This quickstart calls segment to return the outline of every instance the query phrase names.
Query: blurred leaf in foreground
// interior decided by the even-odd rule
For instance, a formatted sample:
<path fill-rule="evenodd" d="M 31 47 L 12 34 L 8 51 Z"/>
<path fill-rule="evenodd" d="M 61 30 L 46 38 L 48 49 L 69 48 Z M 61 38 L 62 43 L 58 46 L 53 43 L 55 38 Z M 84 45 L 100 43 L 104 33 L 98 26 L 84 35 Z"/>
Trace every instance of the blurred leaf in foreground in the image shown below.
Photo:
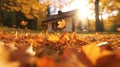
<path fill-rule="evenodd" d="M 0 67 L 19 67 L 19 62 L 15 61 L 16 62 L 11 62 L 9 57 L 10 53 L 4 46 L 0 45 Z"/>
<path fill-rule="evenodd" d="M 100 49 L 100 47 L 99 47 L 94 44 L 89 44 L 91 45 L 86 45 L 82 47 L 82 51 L 86 54 L 87 58 L 95 65 L 97 61 L 97 59 L 103 56 L 105 56 L 111 54 L 111 52 L 108 52 L 110 51 Z"/>

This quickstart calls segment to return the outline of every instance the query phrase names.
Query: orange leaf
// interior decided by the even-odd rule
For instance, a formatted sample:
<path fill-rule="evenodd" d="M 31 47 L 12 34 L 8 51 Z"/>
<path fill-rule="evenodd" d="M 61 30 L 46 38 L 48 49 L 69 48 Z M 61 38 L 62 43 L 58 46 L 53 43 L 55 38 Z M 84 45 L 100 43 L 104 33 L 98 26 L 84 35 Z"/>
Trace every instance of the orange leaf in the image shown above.
<path fill-rule="evenodd" d="M 37 67 L 55 67 L 54 60 L 52 58 L 45 56 L 42 57 L 37 59 L 36 62 Z"/>

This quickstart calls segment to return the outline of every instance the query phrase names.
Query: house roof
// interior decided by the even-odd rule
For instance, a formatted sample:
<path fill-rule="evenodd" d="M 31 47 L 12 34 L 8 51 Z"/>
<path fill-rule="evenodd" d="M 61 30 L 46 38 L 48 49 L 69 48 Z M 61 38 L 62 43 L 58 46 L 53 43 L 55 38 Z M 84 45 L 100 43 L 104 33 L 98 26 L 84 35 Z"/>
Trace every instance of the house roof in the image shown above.
<path fill-rule="evenodd" d="M 77 10 L 67 11 L 69 12 L 63 12 L 59 14 L 51 15 L 44 20 L 43 22 L 47 22 L 55 20 L 62 19 L 67 17 L 71 17 L 71 16 L 75 15 L 75 13 L 79 10 L 75 9 Z"/>

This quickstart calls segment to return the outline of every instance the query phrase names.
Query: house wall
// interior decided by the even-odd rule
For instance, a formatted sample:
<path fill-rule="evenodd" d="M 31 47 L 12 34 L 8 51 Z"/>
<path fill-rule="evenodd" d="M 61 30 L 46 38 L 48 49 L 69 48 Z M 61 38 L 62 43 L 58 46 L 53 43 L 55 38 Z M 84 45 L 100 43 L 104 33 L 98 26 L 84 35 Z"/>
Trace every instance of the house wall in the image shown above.
<path fill-rule="evenodd" d="M 63 31 L 72 32 L 73 31 L 73 27 L 72 23 L 73 21 L 73 17 L 67 17 L 69 18 L 64 18 L 64 19 L 66 22 L 66 26 L 63 30 Z"/>
<path fill-rule="evenodd" d="M 64 19 L 66 22 L 66 26 L 63 30 L 63 31 L 72 32 L 73 31 L 72 27 L 73 29 L 72 20 L 73 22 L 73 17 L 67 17 L 69 18 L 64 18 Z M 52 28 L 52 22 L 58 21 L 60 20 L 56 20 L 54 21 L 48 22 L 48 30 L 49 32 L 53 32 L 54 30 Z"/>
<path fill-rule="evenodd" d="M 48 32 L 53 31 L 52 28 L 52 22 L 48 22 L 48 31 L 50 31 Z"/>
<path fill-rule="evenodd" d="M 63 29 L 63 31 L 73 32 L 73 26 L 74 28 L 74 29 L 76 32 L 80 32 L 84 30 L 84 26 L 88 24 L 86 24 L 87 20 L 85 20 L 83 21 L 85 22 L 81 21 L 81 19 L 76 16 L 71 16 L 73 17 L 64 18 L 64 19 L 66 22 L 66 28 Z"/>
<path fill-rule="evenodd" d="M 79 18 L 76 18 L 76 16 L 68 17 L 67 18 L 64 18 L 65 21 L 66 21 L 66 27 L 63 29 L 63 31 L 67 31 L 67 32 L 73 32 L 73 26 L 75 29 L 76 32 L 80 32 L 83 31 L 83 23 L 86 23 L 81 21 Z M 54 21 L 48 22 L 48 30 L 49 32 L 53 32 L 54 30 L 52 29 L 52 22 L 59 21 L 59 20 L 54 20 Z M 74 22 L 74 24 L 73 23 Z M 61 19 L 60 20 L 61 20 Z"/>
<path fill-rule="evenodd" d="M 66 27 L 63 29 L 63 31 L 67 31 L 67 32 L 73 32 L 73 26 L 74 26 L 76 32 L 80 32 L 81 30 L 80 28 L 78 28 L 78 26 L 82 26 L 82 25 L 79 25 L 80 21 L 79 19 L 74 19 L 74 17 L 67 17 L 67 18 L 64 18 L 65 21 L 66 21 Z M 48 22 L 48 30 L 49 32 L 53 32 L 54 30 L 52 29 L 52 22 L 59 21 L 59 20 L 51 21 L 51 22 Z M 73 21 L 75 24 L 73 25 Z M 60 19 L 60 20 L 62 20 Z"/>
<path fill-rule="evenodd" d="M 82 23 L 80 19 L 75 17 L 74 21 L 75 25 L 75 31 L 78 32 L 82 31 Z"/>

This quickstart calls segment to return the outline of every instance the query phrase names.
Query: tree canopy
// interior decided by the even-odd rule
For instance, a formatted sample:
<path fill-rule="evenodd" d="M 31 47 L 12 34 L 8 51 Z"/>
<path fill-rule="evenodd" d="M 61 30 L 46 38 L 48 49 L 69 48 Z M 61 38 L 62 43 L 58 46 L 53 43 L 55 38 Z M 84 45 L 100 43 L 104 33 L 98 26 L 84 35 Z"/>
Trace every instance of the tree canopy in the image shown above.
<path fill-rule="evenodd" d="M 1 0 L 1 9 L 4 10 L 8 11 L 9 12 L 15 11 L 19 12 L 19 11 L 23 13 L 24 14 L 26 18 L 31 19 L 32 19 L 37 17 L 38 19 L 39 15 L 38 17 L 39 13 L 43 15 L 40 16 L 46 16 L 44 15 L 46 11 L 46 4 L 43 4 L 41 3 L 37 0 Z"/>

